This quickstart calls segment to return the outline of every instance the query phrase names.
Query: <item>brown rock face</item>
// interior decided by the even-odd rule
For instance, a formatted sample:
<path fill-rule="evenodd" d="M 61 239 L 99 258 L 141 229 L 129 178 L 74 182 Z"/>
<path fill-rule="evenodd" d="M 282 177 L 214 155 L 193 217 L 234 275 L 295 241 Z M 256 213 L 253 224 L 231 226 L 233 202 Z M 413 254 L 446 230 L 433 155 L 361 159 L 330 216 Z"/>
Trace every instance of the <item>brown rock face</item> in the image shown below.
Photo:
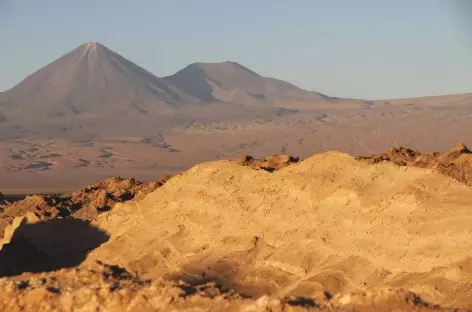
<path fill-rule="evenodd" d="M 2 211 L 4 206 L 8 204 L 8 202 L 7 202 L 5 197 L 0 191 L 0 211 Z"/>
<path fill-rule="evenodd" d="M 437 153 L 425 154 L 402 147 L 393 148 L 384 153 L 367 157 L 359 157 L 356 159 L 365 161 L 371 164 L 375 164 L 384 161 L 390 161 L 402 166 L 415 166 L 423 168 L 430 168 L 455 179 L 468 185 L 472 185 L 472 153 L 465 145 L 461 143 L 450 151 L 443 154 Z"/>
<path fill-rule="evenodd" d="M 36 195 L 28 196 L 23 200 L 4 206 L 0 213 L 0 233 L 4 232 L 6 226 L 12 222 L 15 217 L 22 216 L 29 212 L 33 213 L 40 219 L 47 219 L 73 217 L 84 220 L 91 221 L 99 214 L 110 209 L 118 202 L 124 202 L 129 200 L 142 198 L 164 184 L 171 176 L 165 176 L 155 181 L 149 182 L 142 182 L 131 179 L 126 179 L 118 177 L 103 181 L 81 189 L 70 194 L 62 195 Z M 0 199 L 0 208 L 1 206 L 1 197 Z"/>
<path fill-rule="evenodd" d="M 263 159 L 256 159 L 251 156 L 247 155 L 243 156 L 236 161 L 239 165 L 247 166 L 256 170 L 264 170 L 270 172 L 276 171 L 286 167 L 292 164 L 300 162 L 298 158 L 293 157 L 286 154 L 276 154 L 267 157 Z"/>
<path fill-rule="evenodd" d="M 390 161 L 395 163 L 399 165 L 415 165 L 416 158 L 422 155 L 420 153 L 407 148 L 401 147 L 390 148 L 386 153 L 379 154 L 368 157 L 358 157 L 358 159 L 364 160 L 372 164 L 378 163 L 384 161 Z"/>

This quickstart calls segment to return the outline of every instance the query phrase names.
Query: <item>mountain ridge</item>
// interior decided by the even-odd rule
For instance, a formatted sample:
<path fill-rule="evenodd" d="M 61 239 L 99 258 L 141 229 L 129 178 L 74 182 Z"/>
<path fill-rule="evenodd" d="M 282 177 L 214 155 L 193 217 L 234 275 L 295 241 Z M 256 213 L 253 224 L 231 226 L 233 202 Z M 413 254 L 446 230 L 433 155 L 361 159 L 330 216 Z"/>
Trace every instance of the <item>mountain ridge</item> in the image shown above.
<path fill-rule="evenodd" d="M 0 92 L 0 104 L 4 109 L 8 106 L 15 106 L 19 103 L 30 102 L 35 105 L 42 100 L 38 93 L 42 87 L 39 83 L 31 83 L 34 77 L 54 76 L 54 69 L 50 68 L 68 56 L 75 53 L 76 58 L 87 57 L 91 54 L 100 56 L 104 54 L 121 64 L 127 64 L 128 69 L 134 67 L 134 78 L 138 78 L 136 82 L 146 88 L 148 92 L 155 93 L 154 102 L 158 99 L 166 105 L 198 104 L 219 103 L 226 102 L 247 105 L 269 104 L 277 106 L 289 106 L 299 103 L 312 104 L 317 102 L 364 101 L 360 99 L 346 99 L 327 95 L 315 91 L 305 90 L 291 83 L 278 79 L 264 76 L 235 61 L 228 60 L 220 62 L 197 62 L 190 64 L 173 74 L 161 78 L 98 42 L 87 42 L 40 68 L 9 89 Z M 368 101 L 376 104 L 388 101 L 394 104 L 409 101 L 421 102 L 439 100 L 445 97 L 462 98 L 470 94 L 456 94 L 436 96 L 412 97 L 397 99 L 381 99 Z M 133 83 L 133 87 L 118 88 L 128 90 L 127 96 L 138 93 L 143 91 Z M 66 99 L 59 97 L 63 103 L 70 101 L 73 95 Z M 228 81 L 228 77 L 234 74 L 236 81 Z M 25 94 L 30 94 L 30 98 L 34 97 L 34 102 L 29 98 L 25 99 Z M 68 75 L 58 74 L 61 78 Z"/>
<path fill-rule="evenodd" d="M 142 138 L 154 137 L 164 129 L 201 123 L 250 121 L 256 119 L 270 120 L 283 116 L 322 109 L 357 108 L 404 105 L 413 103 L 430 105 L 456 103 L 469 103 L 470 97 L 466 95 L 441 98 L 424 98 L 393 101 L 370 101 L 338 98 L 313 91 L 304 90 L 288 82 L 264 76 L 234 61 L 211 63 L 199 62 L 188 65 L 173 75 L 161 78 L 96 41 L 83 44 L 33 73 L 9 90 L 0 93 L 0 130 L 5 138 L 31 137 L 38 138 L 60 138 L 80 141 L 120 135 Z"/>
<path fill-rule="evenodd" d="M 92 138 L 121 134 L 143 137 L 151 137 L 163 127 L 180 125 L 196 121 L 212 121 L 250 119 L 254 116 L 270 118 L 297 111 L 300 103 L 311 109 L 318 102 L 328 102 L 316 94 L 305 91 L 286 82 L 264 77 L 236 62 L 217 63 L 208 65 L 204 63 L 192 64 L 172 77 L 161 78 L 103 45 L 96 42 L 88 42 L 81 45 L 31 74 L 10 89 L 0 94 L 0 119 L 3 133 L 6 137 L 31 136 L 71 138 L 77 139 Z"/>
<path fill-rule="evenodd" d="M 213 63 L 197 62 L 187 66 L 173 75 L 162 78 L 175 85 L 186 92 L 203 99 L 214 100 L 226 102 L 240 103 L 250 105 L 257 104 L 257 102 L 279 102 L 284 101 L 288 102 L 295 101 L 311 102 L 330 101 L 331 98 L 323 94 L 317 92 L 304 90 L 288 82 L 269 77 L 265 77 L 242 65 L 236 62 L 230 61 Z"/>
<path fill-rule="evenodd" d="M 59 105 L 71 102 L 78 102 L 76 92 L 82 95 L 94 94 L 88 102 L 99 101 L 92 97 L 106 93 L 111 94 L 117 90 L 109 90 L 110 83 L 117 79 L 111 75 L 127 76 L 118 88 L 124 94 L 128 95 L 135 93 L 154 93 L 156 99 L 174 105 L 230 102 L 245 105 L 260 101 L 270 102 L 298 100 L 307 101 L 325 101 L 331 98 L 316 92 L 307 91 L 285 81 L 263 76 L 244 66 L 234 61 L 226 61 L 218 63 L 210 63 L 198 62 L 188 65 L 173 75 L 162 78 L 157 76 L 98 42 L 88 42 L 63 55 L 32 73 L 11 88 L 0 93 L 0 102 L 13 106 L 38 105 L 38 102 L 48 102 L 48 105 Z M 94 90 L 84 86 L 86 82 L 94 79 Z M 233 73 L 239 81 L 232 82 L 227 77 Z M 99 88 L 106 89 L 107 92 L 96 90 Z M 63 94 L 52 94 L 52 91 Z M 222 96 L 222 92 L 230 93 Z M 78 105 L 66 104 L 74 107 Z"/>

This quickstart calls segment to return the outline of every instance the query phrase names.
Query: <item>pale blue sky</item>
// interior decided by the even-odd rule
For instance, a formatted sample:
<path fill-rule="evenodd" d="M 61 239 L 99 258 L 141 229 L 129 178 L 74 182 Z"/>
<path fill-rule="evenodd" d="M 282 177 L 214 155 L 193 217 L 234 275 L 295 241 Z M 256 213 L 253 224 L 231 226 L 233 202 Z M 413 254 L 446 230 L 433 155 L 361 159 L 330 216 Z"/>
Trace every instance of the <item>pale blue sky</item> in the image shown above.
<path fill-rule="evenodd" d="M 76 1 L 54 0 L 0 0 L 0 91 L 8 89 L 31 73 L 84 42 L 95 41 L 102 43 L 158 76 L 169 75 L 195 61 L 214 62 L 228 60 L 237 61 L 261 74 L 289 81 L 301 87 L 335 96 L 366 98 L 385 98 L 472 92 L 472 24 L 468 22 L 472 17 L 472 1 L 466 0 L 256 0 L 225 1 L 221 0 L 86 0 Z"/>

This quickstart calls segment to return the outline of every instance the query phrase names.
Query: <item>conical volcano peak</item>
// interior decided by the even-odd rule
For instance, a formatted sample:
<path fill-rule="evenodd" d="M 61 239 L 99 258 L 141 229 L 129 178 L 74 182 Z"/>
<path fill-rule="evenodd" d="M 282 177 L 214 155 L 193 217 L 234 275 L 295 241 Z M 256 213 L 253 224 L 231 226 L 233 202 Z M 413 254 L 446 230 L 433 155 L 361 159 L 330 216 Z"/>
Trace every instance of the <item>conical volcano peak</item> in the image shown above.
<path fill-rule="evenodd" d="M 100 47 L 104 47 L 103 46 L 101 43 L 95 42 L 88 42 L 82 45 L 85 46 L 83 47 L 90 49 L 95 49 Z"/>
<path fill-rule="evenodd" d="M 92 53 L 96 52 L 100 50 L 106 49 L 106 47 L 101 44 L 97 42 L 88 42 L 81 45 L 81 47 L 84 51 L 88 53 Z"/>
<path fill-rule="evenodd" d="M 27 77 L 26 79 L 6 93 L 13 110 L 11 114 L 24 115 L 24 111 L 35 112 L 39 115 L 46 115 L 46 118 L 69 118 L 73 119 L 82 114 L 102 114 L 106 111 L 108 115 L 115 114 L 120 116 L 126 112 L 130 115 L 154 114 L 173 111 L 176 105 L 182 105 L 196 102 L 197 100 L 127 59 L 112 50 L 97 42 L 88 42 L 83 44 Z"/>

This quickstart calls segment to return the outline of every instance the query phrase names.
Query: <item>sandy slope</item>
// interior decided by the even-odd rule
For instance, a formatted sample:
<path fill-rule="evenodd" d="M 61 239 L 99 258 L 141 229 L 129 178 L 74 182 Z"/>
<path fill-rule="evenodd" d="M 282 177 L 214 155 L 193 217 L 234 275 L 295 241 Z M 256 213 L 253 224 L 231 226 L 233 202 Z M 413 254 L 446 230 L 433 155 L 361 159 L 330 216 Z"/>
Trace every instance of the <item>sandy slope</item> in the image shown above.
<path fill-rule="evenodd" d="M 183 278 L 189 281 L 216 280 L 243 293 L 256 296 L 266 293 L 277 295 L 309 295 L 323 288 L 333 293 L 384 285 L 406 286 L 432 302 L 450 306 L 472 307 L 470 279 L 472 275 L 471 250 L 472 217 L 470 210 L 471 188 L 453 179 L 427 169 L 397 166 L 391 163 L 365 164 L 345 154 L 331 152 L 317 155 L 274 173 L 258 171 L 227 161 L 200 164 L 188 171 L 175 177 L 143 200 L 132 204 L 119 204 L 110 212 L 101 215 L 95 224 L 110 235 L 110 240 L 89 255 L 88 264 L 97 259 L 105 259 L 110 263 L 124 266 L 132 272 L 145 277 L 167 276 L 171 278 Z"/>

